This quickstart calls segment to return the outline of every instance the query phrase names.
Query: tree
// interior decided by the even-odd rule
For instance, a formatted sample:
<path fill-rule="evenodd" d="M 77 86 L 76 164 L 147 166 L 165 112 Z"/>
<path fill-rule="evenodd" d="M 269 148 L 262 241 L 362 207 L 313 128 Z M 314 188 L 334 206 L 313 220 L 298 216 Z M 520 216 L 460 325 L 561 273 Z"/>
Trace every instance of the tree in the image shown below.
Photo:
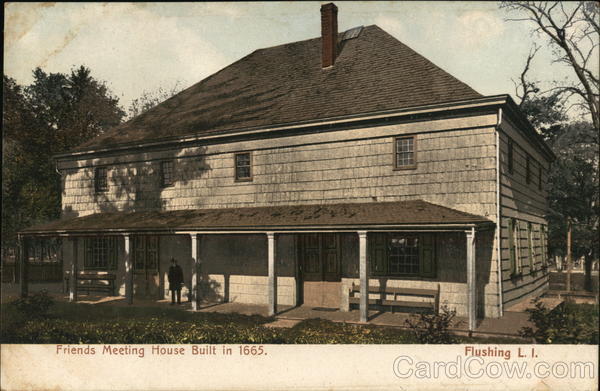
<path fill-rule="evenodd" d="M 549 240 L 555 247 L 566 247 L 567 226 L 570 222 L 573 228 L 572 237 L 572 253 L 575 258 L 584 257 L 585 273 L 585 288 L 591 291 L 591 265 L 593 260 L 597 258 L 599 253 L 598 240 L 600 219 L 599 164 L 598 149 L 600 145 L 598 138 L 598 134 L 591 123 L 579 122 L 565 126 L 557 136 L 552 146 L 558 160 L 553 164 L 549 177 L 549 205 L 550 213 L 548 217 L 550 229 Z"/>
<path fill-rule="evenodd" d="M 61 210 L 61 187 L 60 176 L 55 168 L 53 156 L 65 152 L 99 134 L 108 128 L 120 123 L 124 115 L 117 98 L 113 97 L 104 83 L 93 78 L 89 69 L 82 66 L 67 74 L 55 73 L 49 74 L 38 68 L 33 71 L 34 80 L 32 84 L 24 88 L 9 77 L 3 76 L 4 97 L 3 104 L 3 133 L 2 242 L 3 248 L 13 245 L 17 231 L 29 225 L 60 217 Z"/>
<path fill-rule="evenodd" d="M 171 87 L 160 87 L 153 91 L 144 91 L 140 97 L 133 100 L 130 105 L 128 111 L 128 118 L 131 119 L 147 111 L 162 102 L 177 94 L 182 90 L 180 81 L 176 81 Z"/>
<path fill-rule="evenodd" d="M 553 50 L 554 62 L 565 64 L 573 70 L 576 82 L 568 83 L 554 81 L 552 88 L 542 91 L 538 80 L 530 81 L 527 75 L 533 60 L 540 47 L 534 43 L 519 78 L 515 83 L 516 94 L 521 100 L 520 106 L 532 124 L 550 145 L 558 159 L 550 168 L 548 183 L 550 213 L 547 217 L 549 222 L 549 249 L 551 253 L 558 252 L 566 246 L 567 227 L 572 226 L 572 252 L 575 257 L 585 256 L 587 290 L 591 285 L 591 262 L 598 253 L 597 243 L 599 206 L 598 191 L 598 154 L 599 106 L 597 61 L 600 32 L 598 20 L 599 7 L 597 2 L 581 2 L 567 4 L 562 2 L 521 2 L 503 2 L 501 7 L 518 16 L 507 20 L 530 22 L 538 36 L 546 37 Z M 590 115 L 592 123 L 582 120 L 583 116 L 578 120 L 568 119 L 567 114 L 574 106 L 582 109 L 579 114 Z"/>
<path fill-rule="evenodd" d="M 547 92 L 557 94 L 566 99 L 573 97 L 578 98 L 571 106 L 581 108 L 591 116 L 593 127 L 598 130 L 600 126 L 599 76 L 597 70 L 598 49 L 600 34 L 599 20 L 600 6 L 598 2 L 592 1 L 580 1 L 576 3 L 555 2 L 505 1 L 500 6 L 518 17 L 507 19 L 513 21 L 524 21 L 533 24 L 535 32 L 545 36 L 549 41 L 555 57 L 555 62 L 565 64 L 572 69 L 576 77 L 576 82 L 570 83 L 558 83 Z M 524 84 L 526 93 L 528 84 Z"/>

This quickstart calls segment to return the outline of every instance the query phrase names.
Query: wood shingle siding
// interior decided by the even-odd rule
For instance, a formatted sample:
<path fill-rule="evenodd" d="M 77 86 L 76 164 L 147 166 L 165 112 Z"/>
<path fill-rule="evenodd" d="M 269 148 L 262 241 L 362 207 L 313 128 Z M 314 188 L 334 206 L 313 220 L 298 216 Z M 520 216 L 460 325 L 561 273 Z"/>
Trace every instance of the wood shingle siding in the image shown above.
<path fill-rule="evenodd" d="M 503 296 L 503 302 L 509 305 L 527 297 L 535 295 L 548 284 L 547 269 L 542 268 L 541 256 L 542 252 L 540 235 L 541 227 L 547 225 L 545 217 L 547 209 L 547 174 L 550 162 L 517 130 L 513 124 L 508 121 L 500 128 L 500 159 L 501 223 L 500 227 L 501 245 L 500 249 Z M 516 276 L 511 276 L 511 271 L 509 247 L 509 221 L 512 217 L 519 226 L 520 236 L 516 242 L 517 253 L 523 266 L 520 274 Z M 529 243 L 527 233 L 529 223 L 532 228 L 533 251 L 535 255 L 533 262 L 529 262 Z M 509 174 L 508 159 L 508 149 L 509 139 L 513 144 L 513 172 Z M 527 160 L 528 156 L 530 161 L 530 183 L 527 183 Z M 541 167 L 542 187 L 539 187 L 539 171 L 537 167 Z"/>
<path fill-rule="evenodd" d="M 418 165 L 415 169 L 395 171 L 393 165 L 394 131 L 404 135 L 411 128 L 407 125 L 387 126 L 378 132 L 391 135 L 375 137 L 377 129 L 354 130 L 353 134 L 362 138 L 336 140 L 337 131 L 330 135 L 330 141 L 316 144 L 300 144 L 304 140 L 312 140 L 311 136 L 296 136 L 297 145 L 283 147 L 269 139 L 262 140 L 260 149 L 252 150 L 253 182 L 238 182 L 234 181 L 233 153 L 252 146 L 247 143 L 234 143 L 226 145 L 208 146 L 181 152 L 173 151 L 174 167 L 174 183 L 172 187 L 160 188 L 159 163 L 166 152 L 147 153 L 142 156 L 129 156 L 130 163 L 108 158 L 98 160 L 111 162 L 112 168 L 109 178 L 109 191 L 99 196 L 92 193 L 88 184 L 92 161 L 83 162 L 81 170 L 69 169 L 66 174 L 63 202 L 64 208 L 80 215 L 113 210 L 142 210 L 160 207 L 167 210 L 179 209 L 218 208 L 304 203 L 370 202 L 375 198 L 379 201 L 422 199 L 479 215 L 495 216 L 495 164 L 494 131 L 492 127 L 448 130 L 442 133 L 421 131 L 413 134 L 418 140 Z M 486 116 L 478 119 L 485 124 Z M 474 117 L 469 122 L 477 123 Z"/>

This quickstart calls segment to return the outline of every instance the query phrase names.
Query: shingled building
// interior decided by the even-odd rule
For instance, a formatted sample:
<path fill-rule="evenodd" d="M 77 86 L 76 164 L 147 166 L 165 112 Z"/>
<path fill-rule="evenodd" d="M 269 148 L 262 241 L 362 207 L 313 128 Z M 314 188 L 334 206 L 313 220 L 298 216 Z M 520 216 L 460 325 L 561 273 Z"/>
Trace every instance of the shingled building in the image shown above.
<path fill-rule="evenodd" d="M 443 304 L 468 317 L 472 329 L 477 317 L 500 317 L 506 306 L 540 293 L 547 286 L 546 213 L 546 174 L 553 155 L 508 95 L 482 96 L 375 25 L 338 33 L 336 5 L 328 4 L 321 7 L 322 37 L 257 50 L 143 114 L 56 159 L 62 177 L 63 217 L 57 221 L 27 229 L 21 234 L 22 240 L 61 236 L 65 273 L 115 277 L 115 294 L 125 295 L 131 303 L 135 296 L 163 298 L 166 289 L 165 278 L 171 256 L 179 260 L 186 278 L 185 291 L 195 309 L 207 302 L 236 302 L 268 305 L 271 313 L 277 313 L 277 304 L 347 309 L 358 306 L 362 321 L 367 321 L 369 307 L 429 307 L 435 310 Z M 71 289 L 75 299 L 77 279 L 71 278 Z M 23 286 L 27 286 L 26 273 L 21 273 Z"/>

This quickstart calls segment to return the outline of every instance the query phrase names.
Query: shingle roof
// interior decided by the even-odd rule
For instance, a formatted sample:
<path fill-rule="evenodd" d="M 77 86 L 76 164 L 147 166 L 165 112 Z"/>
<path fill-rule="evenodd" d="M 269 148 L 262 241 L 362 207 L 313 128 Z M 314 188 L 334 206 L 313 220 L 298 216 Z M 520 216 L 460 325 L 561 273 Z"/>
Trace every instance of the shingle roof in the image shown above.
<path fill-rule="evenodd" d="M 357 38 L 341 41 L 341 50 L 333 67 L 321 69 L 321 37 L 258 50 L 232 64 L 137 117 L 80 146 L 76 150 L 88 150 L 102 147 L 159 140 L 165 138 L 306 121 L 449 102 L 482 97 L 478 93 L 378 27 L 374 25 L 364 28 Z"/>
<path fill-rule="evenodd" d="M 318 227 L 354 228 L 379 226 L 383 227 L 425 225 L 440 226 L 449 225 L 494 224 L 484 217 L 471 214 L 419 200 L 411 201 L 333 204 L 323 205 L 309 205 L 190 210 L 98 213 L 86 216 L 60 220 L 28 228 L 22 233 L 95 232 L 111 230 L 124 231 L 148 230 L 157 231 L 188 230 L 251 230 Z"/>

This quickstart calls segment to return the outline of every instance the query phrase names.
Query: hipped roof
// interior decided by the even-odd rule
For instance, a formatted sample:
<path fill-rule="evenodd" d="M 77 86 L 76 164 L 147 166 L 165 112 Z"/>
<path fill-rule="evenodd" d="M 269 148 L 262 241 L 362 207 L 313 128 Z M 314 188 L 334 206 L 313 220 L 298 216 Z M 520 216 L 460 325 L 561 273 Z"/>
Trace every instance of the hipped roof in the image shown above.
<path fill-rule="evenodd" d="M 78 147 L 75 151 L 85 151 L 119 145 L 139 144 L 168 138 L 219 133 L 235 130 L 278 125 L 332 118 L 480 98 L 481 95 L 378 27 L 374 25 L 364 28 L 356 38 L 340 41 L 339 53 L 334 66 L 323 69 L 321 62 L 321 37 L 257 50 L 135 118 Z"/>
<path fill-rule="evenodd" d="M 488 225 L 494 223 L 484 217 L 441 206 L 420 200 L 411 201 L 306 205 L 213 209 L 131 212 L 104 212 L 85 216 L 59 220 L 25 229 L 21 234 L 59 234 L 129 232 L 219 231 L 294 230 L 309 230 L 370 228 L 375 229 L 396 228 L 422 226 L 422 228 L 433 227 L 450 227 L 457 228 L 478 225 Z"/>

